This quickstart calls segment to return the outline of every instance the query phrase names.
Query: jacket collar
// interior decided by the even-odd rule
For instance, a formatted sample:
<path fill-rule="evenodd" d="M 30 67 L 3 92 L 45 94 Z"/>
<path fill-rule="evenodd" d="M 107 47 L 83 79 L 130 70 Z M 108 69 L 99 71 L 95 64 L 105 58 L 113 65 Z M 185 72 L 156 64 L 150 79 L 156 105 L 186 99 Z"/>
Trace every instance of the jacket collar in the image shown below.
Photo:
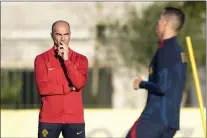
<path fill-rule="evenodd" d="M 169 44 L 177 41 L 177 37 L 175 36 L 168 39 L 160 40 L 159 41 L 159 47 L 163 47 L 165 44 Z"/>

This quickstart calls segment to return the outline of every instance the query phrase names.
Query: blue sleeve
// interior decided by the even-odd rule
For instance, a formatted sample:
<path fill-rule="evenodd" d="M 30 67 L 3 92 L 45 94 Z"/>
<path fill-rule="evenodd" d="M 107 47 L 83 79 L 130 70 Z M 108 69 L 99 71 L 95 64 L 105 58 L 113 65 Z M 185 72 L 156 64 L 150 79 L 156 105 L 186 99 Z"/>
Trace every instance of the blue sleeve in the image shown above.
<path fill-rule="evenodd" d="M 144 88 L 148 90 L 150 92 L 163 95 L 168 91 L 166 90 L 170 87 L 167 85 L 169 85 L 171 80 L 170 79 L 171 77 L 169 76 L 173 75 L 173 73 L 171 69 L 175 63 L 176 58 L 172 58 L 166 57 L 167 55 L 165 52 L 164 54 L 159 51 L 158 51 L 155 56 L 156 59 L 155 60 L 154 70 L 153 73 L 154 81 L 142 81 L 139 86 L 140 88 Z M 174 80 L 173 82 L 175 82 Z"/>
<path fill-rule="evenodd" d="M 144 88 L 148 90 L 149 92 L 153 92 L 159 94 L 164 94 L 165 92 L 161 90 L 160 89 L 159 85 L 155 84 L 157 83 L 146 81 L 142 81 L 140 84 L 140 88 Z"/>

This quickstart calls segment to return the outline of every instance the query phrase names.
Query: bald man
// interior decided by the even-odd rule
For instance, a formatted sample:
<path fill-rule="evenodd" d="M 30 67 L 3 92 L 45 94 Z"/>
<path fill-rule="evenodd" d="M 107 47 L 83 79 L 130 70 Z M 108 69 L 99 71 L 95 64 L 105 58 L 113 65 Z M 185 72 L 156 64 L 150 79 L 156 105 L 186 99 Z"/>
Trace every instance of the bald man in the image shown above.
<path fill-rule="evenodd" d="M 34 64 L 35 79 L 37 88 L 41 98 L 41 106 L 39 115 L 38 138 L 58 138 L 61 132 L 64 138 L 85 138 L 85 127 L 83 106 L 82 97 L 82 90 L 86 83 L 88 75 L 88 61 L 86 56 L 80 54 L 72 50 L 69 43 L 71 38 L 70 25 L 65 21 L 60 20 L 55 22 L 52 26 L 52 31 L 51 35 L 54 45 L 48 50 L 36 56 Z"/>
<path fill-rule="evenodd" d="M 177 40 L 177 36 L 184 24 L 185 16 L 182 11 L 176 8 L 172 7 L 167 7 L 161 15 L 156 27 L 156 32 L 161 40 L 160 45 L 153 58 L 149 66 L 149 74 L 148 81 L 142 80 L 141 76 L 138 75 L 133 84 L 134 89 L 146 89 L 148 92 L 147 102 L 145 107 L 140 117 L 134 124 L 127 135 L 127 138 L 173 138 L 179 128 L 179 124 L 180 106 L 182 99 L 183 91 L 185 86 L 186 74 L 186 67 L 187 65 L 184 52 Z"/>

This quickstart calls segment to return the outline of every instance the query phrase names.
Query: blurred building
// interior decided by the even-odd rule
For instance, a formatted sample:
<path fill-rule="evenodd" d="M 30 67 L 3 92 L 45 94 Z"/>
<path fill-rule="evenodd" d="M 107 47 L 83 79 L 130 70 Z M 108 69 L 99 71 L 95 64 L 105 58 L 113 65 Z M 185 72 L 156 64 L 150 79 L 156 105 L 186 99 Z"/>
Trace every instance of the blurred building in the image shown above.
<path fill-rule="evenodd" d="M 94 2 L 79 3 L 71 2 L 40 2 L 42 3 L 34 2 L 24 2 L 20 3 L 14 2 L 7 3 L 5 2 L 1 4 L 2 10 L 1 18 L 2 18 L 1 28 L 2 34 L 1 47 L 1 64 L 2 68 L 17 69 L 17 68 L 24 69 L 33 69 L 34 60 L 35 56 L 50 48 L 53 44 L 50 37 L 51 28 L 51 24 L 57 20 L 65 20 L 69 22 L 71 26 L 72 37 L 71 46 L 74 50 L 87 56 L 89 60 L 89 67 L 92 68 L 94 57 L 94 46 L 96 34 L 95 35 L 96 29 L 96 23 L 100 16 L 97 11 L 96 3 Z M 139 107 L 144 105 L 143 98 L 144 94 L 138 94 L 136 99 L 133 97 L 137 94 L 133 94 L 131 86 L 126 83 L 132 80 L 127 76 L 127 72 L 121 74 L 115 71 L 112 75 L 112 80 L 111 84 L 113 88 L 112 103 L 112 107 L 116 108 L 131 107 L 128 101 L 133 101 L 133 107 Z M 129 3 L 121 2 L 117 3 L 109 2 L 107 3 L 103 3 L 103 8 L 101 17 L 103 21 L 104 20 L 118 16 L 122 18 L 126 4 L 133 4 L 137 6 L 139 11 L 152 2 L 140 3 Z M 101 86 L 103 90 L 105 87 L 111 87 L 106 85 L 105 86 Z M 125 77 L 119 77 L 121 76 L 125 75 Z"/>
<path fill-rule="evenodd" d="M 69 22 L 71 26 L 72 37 L 71 46 L 74 50 L 86 56 L 89 60 L 89 67 L 93 69 L 94 56 L 95 52 L 94 48 L 96 36 L 96 26 L 97 20 L 101 18 L 105 22 L 109 19 L 113 19 L 113 17 L 119 17 L 124 20 L 124 12 L 128 5 L 135 5 L 141 15 L 141 10 L 153 2 L 103 2 L 103 8 L 101 14 L 98 14 L 96 4 L 95 2 L 87 2 L 83 3 L 77 2 L 40 2 L 42 3 L 34 2 L 3 2 L 1 5 L 1 67 L 8 69 L 29 69 L 32 73 L 35 56 L 50 48 L 53 44 L 50 35 L 52 23 L 58 20 L 65 20 Z M 132 86 L 133 76 L 128 75 L 128 72 L 124 68 L 117 71 L 112 70 L 111 75 L 105 68 L 111 68 L 104 65 L 106 64 L 99 64 L 105 73 L 99 73 L 101 81 L 99 90 L 107 89 L 99 94 L 96 94 L 103 98 L 102 102 L 106 104 L 108 101 L 111 106 L 103 106 L 104 107 L 124 108 L 131 107 L 136 107 L 143 108 L 145 104 L 146 94 L 143 90 L 138 90 L 141 92 L 134 92 Z M 143 74 L 143 78 L 147 79 L 147 69 Z M 85 88 L 90 92 L 91 88 L 90 84 Z M 108 83 L 104 84 L 104 76 Z M 106 93 L 109 88 L 110 92 Z M 91 78 L 88 79 L 91 83 Z M 83 94 L 87 97 L 88 94 Z M 109 77 L 106 77 L 108 73 Z M 31 88 L 27 88 L 29 91 Z M 102 107 L 102 105 L 98 106 Z"/>

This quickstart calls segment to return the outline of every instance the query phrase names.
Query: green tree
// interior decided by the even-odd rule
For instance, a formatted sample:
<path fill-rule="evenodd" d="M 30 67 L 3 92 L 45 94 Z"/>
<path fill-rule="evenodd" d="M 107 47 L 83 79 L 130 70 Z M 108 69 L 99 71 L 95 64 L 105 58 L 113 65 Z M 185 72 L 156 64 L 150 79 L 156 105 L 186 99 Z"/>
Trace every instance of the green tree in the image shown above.
<path fill-rule="evenodd" d="M 18 104 L 20 101 L 20 93 L 22 86 L 21 76 L 20 72 L 15 72 L 11 74 L 8 70 L 6 70 L 2 69 L 1 72 L 1 104 L 3 104 L 5 108 L 5 105 L 9 105 L 9 106 Z"/>
<path fill-rule="evenodd" d="M 205 65 L 205 59 L 206 55 L 205 50 L 205 10 L 206 12 L 205 2 L 155 2 L 144 9 L 140 14 L 137 10 L 135 6 L 129 6 L 126 10 L 126 14 L 123 19 L 116 19 L 110 20 L 108 24 L 107 23 L 108 31 L 107 38 L 103 39 L 102 42 L 107 50 L 107 55 L 108 61 L 112 61 L 114 67 L 118 67 L 118 64 L 121 59 L 122 65 L 129 68 L 134 68 L 138 70 L 140 66 L 147 67 L 158 46 L 158 42 L 159 38 L 157 36 L 155 32 L 155 25 L 160 15 L 161 11 L 163 11 L 164 7 L 169 6 L 173 6 L 182 9 L 186 16 L 186 21 L 184 27 L 180 33 L 178 39 L 186 52 L 188 52 L 186 42 L 184 37 L 189 36 L 192 38 L 192 42 L 197 64 L 199 66 Z M 190 80 L 189 77 L 191 77 L 191 73 L 188 73 L 188 80 Z M 191 68 L 188 68 L 188 71 L 191 71 Z"/>

